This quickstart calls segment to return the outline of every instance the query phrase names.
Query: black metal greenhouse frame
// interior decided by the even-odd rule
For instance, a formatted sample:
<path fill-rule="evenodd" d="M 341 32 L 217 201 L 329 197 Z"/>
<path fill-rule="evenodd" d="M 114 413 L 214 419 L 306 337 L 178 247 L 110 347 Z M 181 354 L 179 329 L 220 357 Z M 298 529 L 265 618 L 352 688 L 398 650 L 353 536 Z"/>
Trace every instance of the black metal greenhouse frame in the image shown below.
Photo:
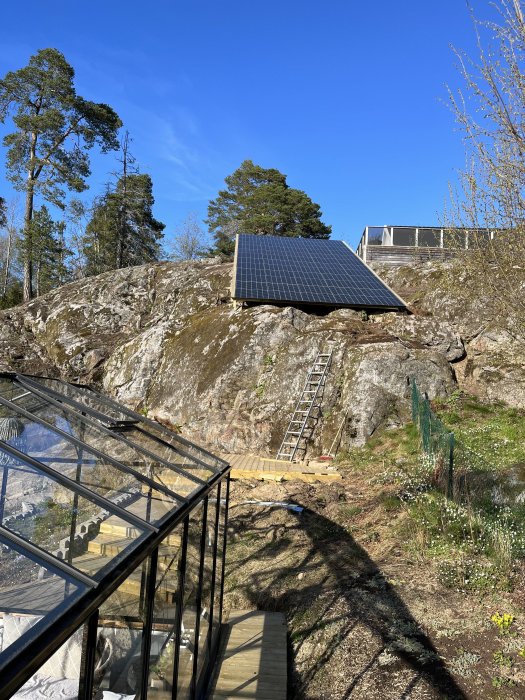
<path fill-rule="evenodd" d="M 99 608 L 143 562 L 147 562 L 141 668 L 136 697 L 144 700 L 147 696 L 159 545 L 178 527 L 182 529 L 176 593 L 172 699 L 176 698 L 188 548 L 189 517 L 199 504 L 203 504 L 197 592 L 193 672 L 187 697 L 195 699 L 205 697 L 220 643 L 231 465 L 161 425 L 124 407 L 86 385 L 69 383 L 53 379 L 57 387 L 71 387 L 94 397 L 99 404 L 128 417 L 125 420 L 108 421 L 109 416 L 38 381 L 45 378 L 0 372 L 0 380 L 9 378 L 31 394 L 117 438 L 137 451 L 194 481 L 197 487 L 186 498 L 0 395 L 0 405 L 49 428 L 82 449 L 129 473 L 143 484 L 179 501 L 174 511 L 166 515 L 155 526 L 51 467 L 0 439 L 0 451 L 50 476 L 79 496 L 85 496 L 111 513 L 139 526 L 144 531 L 128 549 L 92 577 L 81 572 L 69 562 L 56 557 L 25 538 L 0 524 L 0 542 L 54 573 L 83 586 L 67 598 L 63 607 L 44 618 L 0 654 L 0 700 L 8 700 L 60 647 L 76 631 L 84 625 L 82 666 L 79 680 L 79 699 L 90 700 L 93 696 Z M 207 482 L 126 438 L 125 429 L 128 424 L 143 431 L 153 440 L 214 473 Z M 214 535 L 208 631 L 202 651 L 198 650 L 208 513 L 212 514 Z M 220 466 L 214 467 L 190 453 L 188 448 L 213 459 Z M 1 524 L 7 481 L 3 477 L 0 496 Z M 219 562 L 219 520 L 222 506 L 224 509 Z M 165 436 L 165 439 L 147 431 L 148 425 Z M 218 633 L 214 635 L 213 616 L 217 612 Z M 206 658 L 199 675 L 199 652 Z M 216 489 L 215 504 L 209 496 Z"/>

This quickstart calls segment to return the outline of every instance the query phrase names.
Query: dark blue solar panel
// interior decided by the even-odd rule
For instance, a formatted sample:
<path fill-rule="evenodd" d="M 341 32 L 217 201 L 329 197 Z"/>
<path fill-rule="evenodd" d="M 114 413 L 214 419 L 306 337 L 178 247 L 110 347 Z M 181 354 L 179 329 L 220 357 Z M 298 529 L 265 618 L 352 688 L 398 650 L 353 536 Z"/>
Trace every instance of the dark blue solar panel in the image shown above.
<path fill-rule="evenodd" d="M 238 240 L 234 298 L 242 300 L 272 301 L 322 304 L 353 307 L 405 307 L 404 303 L 341 241 L 240 234 Z"/>

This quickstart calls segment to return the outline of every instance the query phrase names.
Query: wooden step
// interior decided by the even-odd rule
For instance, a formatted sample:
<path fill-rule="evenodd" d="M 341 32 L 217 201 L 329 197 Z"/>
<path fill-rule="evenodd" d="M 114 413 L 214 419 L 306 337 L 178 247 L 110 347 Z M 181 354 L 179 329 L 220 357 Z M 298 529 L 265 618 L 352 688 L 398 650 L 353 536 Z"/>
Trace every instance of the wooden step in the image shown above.
<path fill-rule="evenodd" d="M 112 534 L 101 533 L 94 539 L 89 542 L 87 552 L 104 556 L 111 558 L 115 556 L 126 549 L 134 540 L 130 538 L 122 537 Z M 167 537 L 163 542 L 161 546 L 162 555 L 158 557 L 160 562 L 161 556 L 167 559 L 175 555 L 180 546 L 181 540 L 180 535 L 172 534 Z"/>
<path fill-rule="evenodd" d="M 87 553 L 73 559 L 73 565 L 81 571 L 89 576 L 93 576 L 111 561 L 111 558 L 100 555 L 96 555 L 91 553 Z M 141 592 L 142 578 L 142 566 L 139 569 L 134 571 L 121 585 L 118 590 L 135 596 L 139 596 Z M 176 583 L 171 576 L 162 583 L 158 592 L 158 596 L 170 603 L 174 601 L 177 590 Z"/>
<path fill-rule="evenodd" d="M 97 537 L 88 543 L 88 552 L 108 557 L 114 557 L 125 549 L 134 541 L 132 538 L 122 537 L 118 535 L 101 533 Z"/>
<path fill-rule="evenodd" d="M 117 535 L 123 538 L 137 539 L 141 535 L 141 531 L 139 529 L 129 525 L 129 523 L 115 516 L 114 515 L 101 523 L 99 532 L 103 534 L 113 535 Z"/>

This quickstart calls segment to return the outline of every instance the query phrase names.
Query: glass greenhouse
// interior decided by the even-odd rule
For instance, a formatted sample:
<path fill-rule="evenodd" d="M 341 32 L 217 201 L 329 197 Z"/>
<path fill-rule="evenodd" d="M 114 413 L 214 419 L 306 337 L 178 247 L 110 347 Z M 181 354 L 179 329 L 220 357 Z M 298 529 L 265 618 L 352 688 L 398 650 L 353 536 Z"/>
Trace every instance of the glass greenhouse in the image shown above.
<path fill-rule="evenodd" d="M 196 698 L 204 696 L 215 661 L 221 622 L 229 485 L 229 464 L 160 425 L 124 407 L 88 387 L 53 379 L 4 373 L 0 377 L 0 699 L 32 700 L 50 698 L 111 700 Z"/>

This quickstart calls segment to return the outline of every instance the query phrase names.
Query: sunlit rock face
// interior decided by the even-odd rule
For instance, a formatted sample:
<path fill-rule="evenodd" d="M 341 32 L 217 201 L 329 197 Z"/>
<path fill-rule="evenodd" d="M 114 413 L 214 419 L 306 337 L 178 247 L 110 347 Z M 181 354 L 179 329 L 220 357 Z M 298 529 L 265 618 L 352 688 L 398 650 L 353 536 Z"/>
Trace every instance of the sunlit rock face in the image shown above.
<path fill-rule="evenodd" d="M 322 414 L 310 451 L 312 455 L 328 451 L 336 434 L 342 434 L 341 447 L 361 444 L 380 427 L 400 425 L 409 418 L 409 377 L 414 377 L 430 397 L 446 395 L 460 384 L 477 394 L 525 406 L 525 368 L 504 329 L 491 328 L 489 320 L 480 318 L 476 310 L 452 300 L 438 265 L 387 270 L 388 283 L 412 304 L 416 314 L 383 313 L 364 318 L 360 312 L 340 309 L 324 315 L 268 305 L 234 309 L 228 300 L 232 266 L 211 261 L 207 263 L 161 263 L 117 271 L 72 283 L 29 303 L 0 313 L 0 369 L 58 376 L 97 385 L 123 402 L 171 426 L 178 426 L 184 435 L 218 450 L 233 452 L 252 451 L 271 454 L 277 450 L 309 369 L 319 351 L 334 350 L 322 403 Z"/>

